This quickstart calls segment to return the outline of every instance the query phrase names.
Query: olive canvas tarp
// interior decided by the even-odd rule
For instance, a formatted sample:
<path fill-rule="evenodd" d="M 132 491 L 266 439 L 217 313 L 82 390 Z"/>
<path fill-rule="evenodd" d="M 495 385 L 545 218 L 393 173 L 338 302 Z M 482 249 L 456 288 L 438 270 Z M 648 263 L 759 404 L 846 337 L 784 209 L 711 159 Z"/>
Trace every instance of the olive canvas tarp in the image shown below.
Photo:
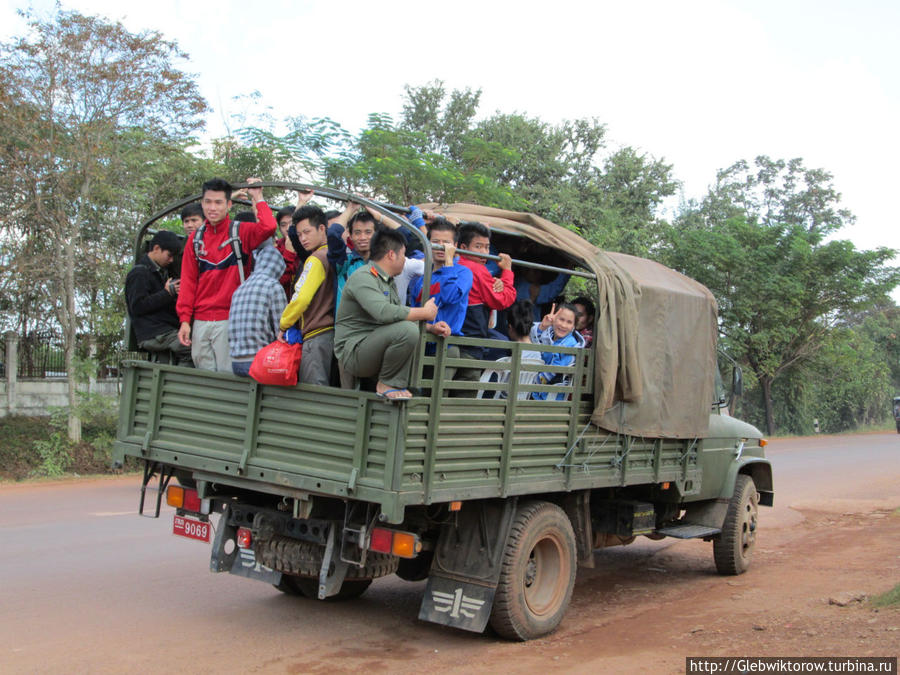
<path fill-rule="evenodd" d="M 506 231 L 524 235 L 536 242 L 565 252 L 597 276 L 597 312 L 594 339 L 595 358 L 593 423 L 610 431 L 635 435 L 677 438 L 705 437 L 708 429 L 710 409 L 714 398 L 714 374 L 716 366 L 716 303 L 711 293 L 701 284 L 656 262 L 622 254 L 601 251 L 573 232 L 534 215 L 466 204 L 441 205 L 427 204 L 421 207 L 466 221 L 476 221 Z"/>

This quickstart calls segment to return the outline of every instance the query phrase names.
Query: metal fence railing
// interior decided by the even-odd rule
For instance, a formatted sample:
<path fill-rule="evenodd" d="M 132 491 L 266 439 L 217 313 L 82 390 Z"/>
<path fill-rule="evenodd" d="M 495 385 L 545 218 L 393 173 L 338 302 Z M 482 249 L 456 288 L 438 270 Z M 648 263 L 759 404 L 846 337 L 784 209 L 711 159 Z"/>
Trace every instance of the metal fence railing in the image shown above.
<path fill-rule="evenodd" d="M 6 363 L 8 351 L 4 348 L 0 357 L 0 376 L 5 377 L 7 370 L 14 369 L 18 378 L 61 378 L 67 376 L 65 357 L 65 342 L 61 332 L 52 330 L 33 330 L 24 335 L 16 335 L 16 364 Z M 119 366 L 123 360 L 145 358 L 140 354 L 126 351 L 120 334 L 101 336 L 78 336 L 76 343 L 76 356 L 82 360 L 89 358 L 96 366 L 96 372 L 82 373 L 82 377 L 94 377 L 102 379 L 118 376 Z"/>
<path fill-rule="evenodd" d="M 62 377 L 66 376 L 64 342 L 61 335 L 52 331 L 33 331 L 23 336 L 19 336 L 17 373 L 19 378 L 35 378 Z"/>

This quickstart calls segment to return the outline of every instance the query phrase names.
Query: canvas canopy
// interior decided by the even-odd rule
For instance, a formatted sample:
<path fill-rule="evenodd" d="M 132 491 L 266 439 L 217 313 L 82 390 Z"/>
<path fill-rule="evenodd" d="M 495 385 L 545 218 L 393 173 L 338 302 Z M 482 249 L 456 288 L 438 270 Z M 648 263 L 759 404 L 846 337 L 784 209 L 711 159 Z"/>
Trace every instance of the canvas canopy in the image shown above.
<path fill-rule="evenodd" d="M 573 232 L 534 215 L 467 204 L 440 205 L 426 204 L 421 207 L 466 221 L 475 221 L 510 232 L 523 235 L 536 242 L 563 251 L 597 276 L 597 312 L 593 347 L 595 355 L 593 423 L 610 431 L 642 436 L 678 438 L 697 438 L 706 436 L 714 393 L 716 358 L 716 304 L 711 292 L 699 283 L 656 262 L 623 254 L 602 251 Z"/>

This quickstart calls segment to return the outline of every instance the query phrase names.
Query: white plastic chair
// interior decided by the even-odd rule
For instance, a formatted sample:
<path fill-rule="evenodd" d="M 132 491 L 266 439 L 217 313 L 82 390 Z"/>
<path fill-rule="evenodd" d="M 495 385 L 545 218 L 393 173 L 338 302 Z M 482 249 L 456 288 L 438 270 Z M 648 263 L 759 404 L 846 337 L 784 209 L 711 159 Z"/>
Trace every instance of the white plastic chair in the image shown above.
<path fill-rule="evenodd" d="M 507 383 L 512 369 L 490 369 L 484 371 L 480 378 L 480 382 L 485 383 Z M 519 376 L 519 385 L 531 385 L 535 383 L 539 375 L 539 371 L 529 371 L 521 370 Z M 505 398 L 506 392 L 501 390 L 492 391 L 480 390 L 477 393 L 476 398 Z M 526 358 L 522 358 L 520 364 L 539 365 L 543 364 L 542 359 Z M 517 396 L 517 400 L 527 400 L 532 393 L 528 391 L 520 391 Z M 510 356 L 497 359 L 496 363 L 508 363 L 512 360 Z"/>

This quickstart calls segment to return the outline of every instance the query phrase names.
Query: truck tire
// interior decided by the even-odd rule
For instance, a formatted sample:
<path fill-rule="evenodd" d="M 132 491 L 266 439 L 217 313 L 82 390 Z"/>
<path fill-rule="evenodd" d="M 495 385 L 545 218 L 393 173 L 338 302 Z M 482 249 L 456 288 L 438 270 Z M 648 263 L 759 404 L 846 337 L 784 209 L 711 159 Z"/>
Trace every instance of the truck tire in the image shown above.
<path fill-rule="evenodd" d="M 424 551 L 414 558 L 410 559 L 400 559 L 396 573 L 398 577 L 406 581 L 416 582 L 428 578 L 433 560 L 434 551 Z"/>
<path fill-rule="evenodd" d="M 734 493 L 730 501 L 721 533 L 713 539 L 714 560 L 718 573 L 724 575 L 740 575 L 749 568 L 753 551 L 755 547 L 758 522 L 758 506 L 759 496 L 752 478 L 741 473 L 736 479 Z"/>
<path fill-rule="evenodd" d="M 300 595 L 312 599 L 318 599 L 318 578 L 283 574 L 280 584 L 272 584 L 277 590 L 289 595 Z M 345 579 L 338 593 L 325 599 L 326 601 L 345 600 L 361 596 L 372 583 L 372 579 Z"/>
<path fill-rule="evenodd" d="M 299 578 L 295 576 L 282 573 L 281 581 L 277 584 L 272 584 L 276 589 L 288 595 L 298 596 L 304 594 L 300 586 L 297 582 Z"/>
<path fill-rule="evenodd" d="M 362 595 L 372 583 L 372 579 L 345 579 L 340 589 L 337 594 L 325 598 L 325 601 L 338 601 L 356 598 Z M 305 596 L 312 599 L 318 599 L 318 578 L 301 577 L 297 579 L 298 584 Z"/>
<path fill-rule="evenodd" d="M 505 547 L 501 564 L 501 571 L 489 624 L 502 637 L 515 640 L 526 640 L 542 636 L 556 629 L 566 611 L 572 595 L 576 572 L 576 546 L 574 533 L 569 519 L 561 508 L 549 502 L 535 501 L 522 503 L 517 509 Z"/>
<path fill-rule="evenodd" d="M 268 539 L 254 542 L 254 551 L 257 561 L 268 567 L 293 577 L 318 577 L 325 546 L 310 542 L 276 535 Z M 365 567 L 360 568 L 350 564 L 347 573 L 347 579 L 373 579 L 395 573 L 400 559 L 396 557 L 381 553 L 370 552 L 367 554 Z"/>

